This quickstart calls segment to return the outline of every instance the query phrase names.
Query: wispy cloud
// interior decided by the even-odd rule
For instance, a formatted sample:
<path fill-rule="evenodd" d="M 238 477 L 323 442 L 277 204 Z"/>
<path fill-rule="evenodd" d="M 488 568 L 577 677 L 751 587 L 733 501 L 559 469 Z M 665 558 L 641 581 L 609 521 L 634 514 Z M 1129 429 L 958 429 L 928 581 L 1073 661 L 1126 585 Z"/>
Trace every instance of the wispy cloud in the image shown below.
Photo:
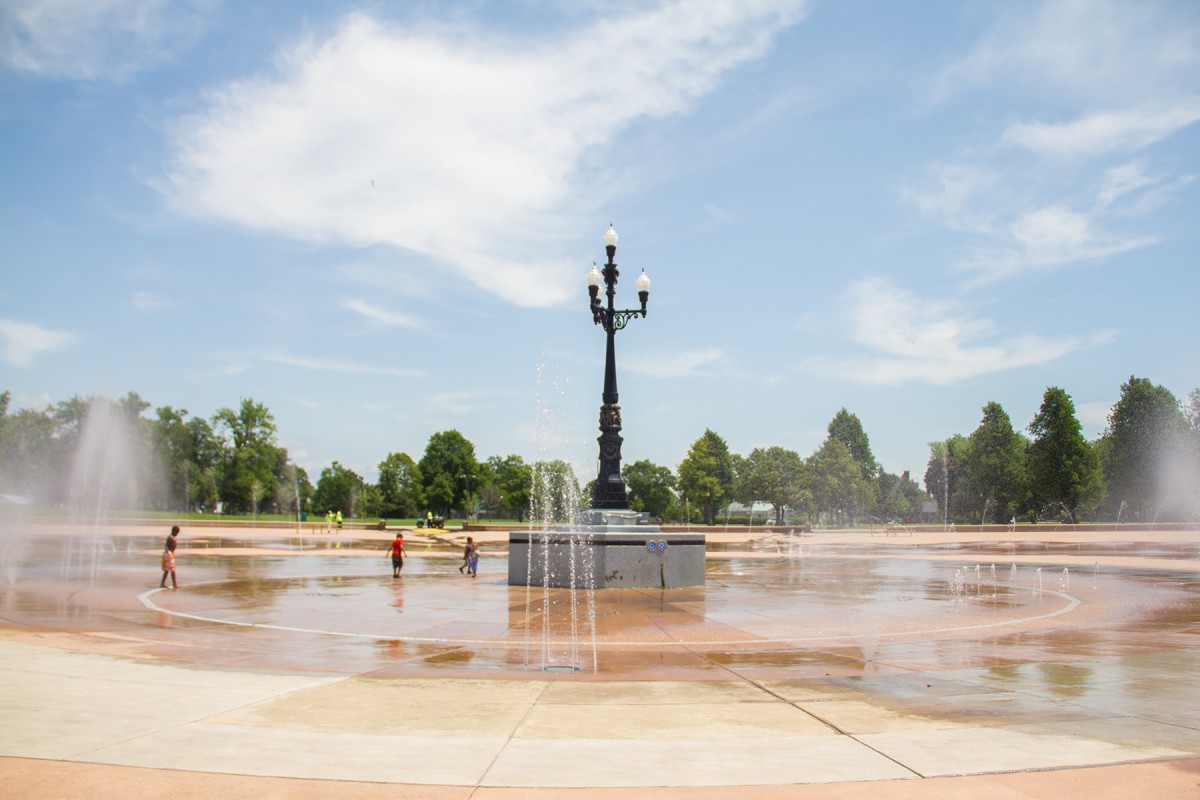
<path fill-rule="evenodd" d="M 947 67 L 934 82 L 935 113 L 966 97 L 979 108 L 981 99 L 994 95 L 997 118 L 992 132 L 958 146 L 956 155 L 930 162 L 924 175 L 902 197 L 927 217 L 973 237 L 959 262 L 977 284 L 1076 264 L 1097 262 L 1158 243 L 1160 233 L 1117 232 L 1116 215 L 1128 229 L 1133 217 L 1154 210 L 1183 178 L 1151 177 L 1154 171 L 1169 174 L 1162 144 L 1200 119 L 1200 33 L 1194 16 L 1170 5 L 1052 0 L 1033 9 L 1012 7 L 962 56 Z M 1016 95 L 1023 99 L 1020 107 L 1008 102 Z"/>
<path fill-rule="evenodd" d="M 212 3 L 205 0 L 8 0 L 0 6 L 0 62 L 12 70 L 46 77 L 84 80 L 125 78 L 150 64 L 162 63 L 193 43 L 204 33 Z"/>
<path fill-rule="evenodd" d="M 1097 198 L 1098 207 L 1106 209 L 1122 197 L 1158 183 L 1160 179 L 1146 175 L 1144 162 L 1139 160 L 1130 163 L 1118 165 L 1106 170 Z"/>
<path fill-rule="evenodd" d="M 714 347 L 675 350 L 663 353 L 634 353 L 622 358 L 621 368 L 632 372 L 670 378 L 712 376 L 722 371 L 728 366 L 729 360 L 724 348 Z"/>
<path fill-rule="evenodd" d="M 925 216 L 941 220 L 958 229 L 973 230 L 988 230 L 992 224 L 990 212 L 979 210 L 988 208 L 980 198 L 992 195 L 992 191 L 1003 179 L 995 169 L 983 164 L 958 161 L 939 161 L 925 165 L 924 174 L 901 190 L 901 198 L 918 209 Z"/>
<path fill-rule="evenodd" d="M 343 302 L 344 307 L 374 321 L 390 327 L 400 327 L 417 329 L 422 327 L 420 320 L 408 315 L 388 310 L 359 299 L 350 299 Z"/>
<path fill-rule="evenodd" d="M 1133 107 L 1112 111 L 1092 113 L 1066 123 L 1014 122 L 1000 136 L 1001 145 L 1020 147 L 1048 156 L 1058 158 L 1091 156 L 1117 150 L 1136 150 L 1163 140 L 1200 120 L 1200 98 L 1190 98 L 1174 104 L 1149 107 Z"/>
<path fill-rule="evenodd" d="M 137 310 L 146 313 L 161 311 L 169 309 L 173 307 L 173 303 L 157 294 L 152 292 L 144 291 L 138 291 L 131 297 L 130 304 Z"/>
<path fill-rule="evenodd" d="M 1005 235 L 995 237 L 997 244 L 982 248 L 960 265 L 975 272 L 979 282 L 988 282 L 1037 269 L 1046 269 L 1079 262 L 1100 260 L 1154 244 L 1159 240 L 1155 237 L 1121 237 L 1096 229 L 1092 217 L 1062 206 L 1053 206 L 1030 211 L 1014 220 Z"/>
<path fill-rule="evenodd" d="M 48 329 L 36 324 L 0 318 L 0 359 L 11 366 L 23 368 L 31 366 L 40 354 L 67 349 L 77 341 L 78 337 L 74 332 Z"/>
<path fill-rule="evenodd" d="M 1200 60 L 1200 41 L 1184 6 L 1153 2 L 1132 4 L 1118 0 L 1049 0 L 1031 9 L 1023 4 L 1008 4 L 992 27 L 965 54 L 942 69 L 932 88 L 932 98 L 941 101 L 961 92 L 976 92 L 980 86 L 1024 84 L 1059 100 L 1067 97 L 1094 107 L 1099 102 L 1121 101 L 1122 105 L 1143 105 L 1148 98 L 1164 98 L 1174 93 Z"/>
<path fill-rule="evenodd" d="M 1002 337 L 993 321 L 964 313 L 961 303 L 920 297 L 881 278 L 869 278 L 854 284 L 846 299 L 846 312 L 852 341 L 868 352 L 864 354 L 808 360 L 804 366 L 811 370 L 865 383 L 897 385 L 918 382 L 946 385 L 986 374 L 1053 361 L 1079 349 L 1097 346 L 1112 340 L 1117 332 L 1110 330 L 1072 337 L 1043 337 L 1030 334 Z"/>
<path fill-rule="evenodd" d="M 361 13 L 345 17 L 333 34 L 299 41 L 279 53 L 274 74 L 237 81 L 210 93 L 207 109 L 177 125 L 174 164 L 161 187 L 178 210 L 311 241 L 366 245 L 387 244 L 421 254 L 453 274 L 520 306 L 549 305 L 574 296 L 576 278 L 561 247 L 578 229 L 576 218 L 595 204 L 597 153 L 637 120 L 682 114 L 717 85 L 725 72 L 766 53 L 776 32 L 801 19 L 802 0 L 671 2 L 651 10 L 608 15 L 583 29 L 556 33 L 544 40 L 486 38 L 476 29 L 460 31 L 388 24 Z"/>
<path fill-rule="evenodd" d="M 461 391 L 459 392 L 450 392 L 434 393 L 426 396 L 426 402 L 433 409 L 440 413 L 455 415 L 469 414 L 487 408 L 487 403 L 483 402 L 484 394 L 480 392 Z"/>
<path fill-rule="evenodd" d="M 339 359 L 326 359 L 298 356 L 282 353 L 272 353 L 259 356 L 258 361 L 313 371 L 358 374 L 387 375 L 421 379 L 426 373 L 422 370 L 350 362 Z"/>

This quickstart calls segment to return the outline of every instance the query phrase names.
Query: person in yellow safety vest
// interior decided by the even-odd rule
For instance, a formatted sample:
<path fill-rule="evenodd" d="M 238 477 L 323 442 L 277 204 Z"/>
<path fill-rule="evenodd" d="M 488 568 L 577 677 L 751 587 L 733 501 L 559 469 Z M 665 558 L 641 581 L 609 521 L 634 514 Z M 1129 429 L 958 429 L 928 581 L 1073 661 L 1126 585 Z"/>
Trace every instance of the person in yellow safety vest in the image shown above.
<path fill-rule="evenodd" d="M 326 516 L 326 533 L 332 533 L 333 525 L 333 511 L 328 509 Z"/>
<path fill-rule="evenodd" d="M 342 513 L 339 509 L 336 513 L 336 522 L 338 533 L 342 530 L 343 517 Z"/>
<path fill-rule="evenodd" d="M 426 528 L 430 530 L 433 526 L 433 515 L 431 511 L 428 511 L 427 514 Z"/>

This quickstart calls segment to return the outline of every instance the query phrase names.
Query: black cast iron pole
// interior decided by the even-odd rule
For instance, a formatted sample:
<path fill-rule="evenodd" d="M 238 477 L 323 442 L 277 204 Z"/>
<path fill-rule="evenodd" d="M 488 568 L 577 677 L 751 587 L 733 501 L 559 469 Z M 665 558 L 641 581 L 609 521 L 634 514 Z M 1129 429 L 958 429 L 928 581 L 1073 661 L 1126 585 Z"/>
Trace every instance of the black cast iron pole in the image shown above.
<path fill-rule="evenodd" d="M 602 275 L 606 290 L 606 305 L 600 305 L 597 281 L 588 280 L 594 324 L 602 325 L 606 333 L 605 375 L 599 424 L 599 470 L 592 496 L 592 509 L 628 509 L 628 500 L 624 481 L 621 475 L 621 422 L 615 358 L 615 334 L 634 317 L 646 315 L 649 281 L 643 274 L 638 281 L 639 296 L 641 301 L 641 310 L 616 310 L 614 304 L 619 271 L 614 260 L 616 248 L 616 232 L 610 227 L 606 240 L 607 262 L 604 266 Z"/>

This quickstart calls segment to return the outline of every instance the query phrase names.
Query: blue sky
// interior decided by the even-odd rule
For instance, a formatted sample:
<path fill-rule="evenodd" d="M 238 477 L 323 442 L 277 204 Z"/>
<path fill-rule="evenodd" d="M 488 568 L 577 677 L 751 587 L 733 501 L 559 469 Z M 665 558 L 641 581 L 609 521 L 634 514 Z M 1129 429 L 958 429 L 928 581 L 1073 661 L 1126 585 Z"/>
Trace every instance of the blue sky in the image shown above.
<path fill-rule="evenodd" d="M 707 427 L 740 453 L 775 444 L 810 455 L 839 407 L 858 414 L 884 467 L 923 475 L 930 442 L 975 429 L 985 402 L 1001 402 L 1019 430 L 1028 425 L 1049 385 L 1072 395 L 1089 438 L 1100 434 L 1122 383 L 1135 373 L 1184 396 L 1199 384 L 1200 6 L 1193 2 L 538 2 L 306 2 L 9 0 L 0 7 L 0 374 L 18 409 L 83 395 L 136 393 L 203 417 L 250 396 L 274 411 L 282 443 L 313 477 L 334 458 L 371 478 L 388 451 L 420 456 L 431 433 L 455 427 L 476 445 L 478 455 L 567 458 L 593 478 L 604 347 L 587 309 L 585 272 L 603 257 L 602 233 L 612 221 L 620 235 L 618 304 L 636 305 L 633 279 L 643 268 L 652 280 L 649 312 L 616 337 L 626 462 L 644 458 L 674 468 Z"/>

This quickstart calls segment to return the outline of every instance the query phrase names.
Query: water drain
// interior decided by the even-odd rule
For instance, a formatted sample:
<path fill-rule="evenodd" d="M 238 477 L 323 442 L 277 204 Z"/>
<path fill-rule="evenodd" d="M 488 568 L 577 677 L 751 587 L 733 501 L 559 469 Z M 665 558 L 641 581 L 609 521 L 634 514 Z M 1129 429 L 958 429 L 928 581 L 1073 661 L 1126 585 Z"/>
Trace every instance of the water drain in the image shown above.
<path fill-rule="evenodd" d="M 542 671 L 551 672 L 576 672 L 580 671 L 580 668 L 576 666 L 566 665 L 548 665 L 542 667 Z"/>

